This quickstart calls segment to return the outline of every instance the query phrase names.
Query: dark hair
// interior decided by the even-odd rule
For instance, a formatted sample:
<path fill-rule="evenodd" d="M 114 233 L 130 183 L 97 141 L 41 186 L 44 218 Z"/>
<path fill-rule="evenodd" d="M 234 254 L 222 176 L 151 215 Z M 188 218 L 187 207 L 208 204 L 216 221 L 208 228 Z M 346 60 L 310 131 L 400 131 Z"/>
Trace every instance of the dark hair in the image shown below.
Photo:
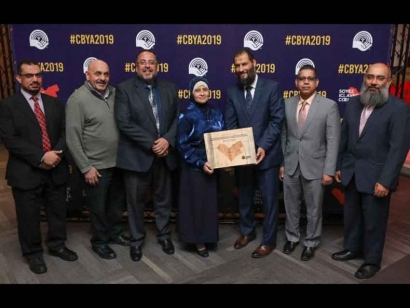
<path fill-rule="evenodd" d="M 242 48 L 235 53 L 233 58 L 233 62 L 235 62 L 235 58 L 240 55 L 246 53 L 248 56 L 250 61 L 253 61 L 255 58 L 253 54 L 249 48 L 245 47 L 246 48 Z"/>
<path fill-rule="evenodd" d="M 314 73 L 316 78 L 317 76 L 317 72 L 316 68 L 313 65 L 307 64 L 303 65 L 299 70 L 297 76 L 299 76 L 300 72 L 300 71 L 305 70 L 312 70 Z"/>
<path fill-rule="evenodd" d="M 154 51 L 150 50 L 146 50 L 142 49 L 143 50 L 140 50 L 137 54 L 135 59 L 138 59 L 139 55 L 144 52 L 148 52 L 153 54 L 155 57 L 158 63 L 158 57 L 156 53 Z"/>
<path fill-rule="evenodd" d="M 18 74 L 21 74 L 22 72 L 22 66 L 25 65 L 33 65 L 40 66 L 38 62 L 32 59 L 26 59 L 24 60 L 23 60 L 18 63 L 17 70 Z"/>

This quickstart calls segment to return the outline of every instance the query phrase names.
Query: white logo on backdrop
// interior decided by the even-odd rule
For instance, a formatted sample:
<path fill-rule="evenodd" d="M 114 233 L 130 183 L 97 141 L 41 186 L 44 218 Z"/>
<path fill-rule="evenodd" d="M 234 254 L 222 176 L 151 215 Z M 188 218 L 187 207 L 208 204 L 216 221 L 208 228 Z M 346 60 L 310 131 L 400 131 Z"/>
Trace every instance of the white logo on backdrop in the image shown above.
<path fill-rule="evenodd" d="M 45 49 L 49 44 L 49 40 L 47 35 L 44 31 L 37 29 L 33 31 L 32 31 L 29 37 L 29 42 L 31 47 L 35 47 L 41 50 Z"/>
<path fill-rule="evenodd" d="M 208 71 L 208 66 L 205 60 L 201 58 L 194 58 L 189 64 L 189 74 L 193 74 L 193 75 L 201 77 L 205 75 Z"/>
<path fill-rule="evenodd" d="M 250 30 L 244 37 L 244 47 L 250 48 L 250 49 L 255 51 L 261 48 L 263 44 L 263 37 L 261 33 L 255 30 Z"/>
<path fill-rule="evenodd" d="M 151 32 L 148 30 L 143 30 L 139 32 L 136 37 L 136 47 L 140 47 L 146 50 L 148 50 L 154 47 L 155 43 L 155 37 L 152 32 Z"/>
<path fill-rule="evenodd" d="M 297 64 L 296 63 L 295 71 L 295 75 L 297 75 L 299 71 L 300 68 L 305 65 L 312 65 L 314 68 L 315 66 L 312 60 L 311 60 L 307 58 L 302 58 L 304 59 L 299 60 Z"/>
<path fill-rule="evenodd" d="M 373 39 L 371 34 L 369 32 L 365 31 L 360 31 L 355 35 L 353 39 L 352 48 L 356 48 L 360 50 L 361 51 L 366 51 L 371 47 L 373 43 Z"/>

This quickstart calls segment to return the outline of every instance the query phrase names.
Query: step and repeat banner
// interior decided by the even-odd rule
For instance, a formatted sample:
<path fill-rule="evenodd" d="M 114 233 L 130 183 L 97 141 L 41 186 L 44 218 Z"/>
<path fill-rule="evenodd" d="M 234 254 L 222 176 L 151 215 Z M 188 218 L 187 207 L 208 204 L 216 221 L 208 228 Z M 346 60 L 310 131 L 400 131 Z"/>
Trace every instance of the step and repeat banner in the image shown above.
<path fill-rule="evenodd" d="M 189 97 L 188 82 L 195 76 L 205 76 L 209 79 L 211 91 L 211 104 L 218 106 L 224 111 L 226 89 L 238 80 L 234 72 L 233 55 L 241 47 L 249 47 L 253 52 L 257 61 L 256 72 L 264 77 L 274 79 L 281 84 L 284 99 L 298 94 L 294 82 L 298 69 L 305 64 L 311 64 L 317 69 L 319 80 L 318 92 L 324 96 L 337 101 L 342 116 L 350 97 L 357 95 L 363 80 L 363 74 L 370 64 L 377 62 L 390 63 L 391 35 L 392 24 L 328 25 L 233 24 L 150 24 L 120 25 L 112 24 L 64 25 L 42 24 L 17 24 L 12 26 L 13 53 L 16 64 L 23 59 L 31 58 L 40 62 L 43 75 L 43 92 L 60 99 L 65 103 L 72 92 L 84 83 L 86 66 L 92 59 L 97 58 L 105 61 L 110 65 L 112 85 L 134 76 L 136 55 L 141 49 L 154 51 L 158 55 L 159 67 L 158 77 L 175 82 L 179 87 L 178 93 L 182 110 L 187 105 Z M 234 173 L 220 173 L 220 208 L 222 212 L 237 212 L 237 187 Z M 81 178 L 74 164 L 71 168 L 72 175 L 67 192 L 67 201 L 72 211 L 85 208 Z M 328 213 L 342 213 L 343 195 L 340 187 L 334 186 L 326 190 L 324 211 Z M 256 211 L 261 211 L 261 198 L 256 188 L 255 197 Z M 179 180 L 175 174 L 175 183 Z M 281 210 L 285 210 L 282 201 Z"/>

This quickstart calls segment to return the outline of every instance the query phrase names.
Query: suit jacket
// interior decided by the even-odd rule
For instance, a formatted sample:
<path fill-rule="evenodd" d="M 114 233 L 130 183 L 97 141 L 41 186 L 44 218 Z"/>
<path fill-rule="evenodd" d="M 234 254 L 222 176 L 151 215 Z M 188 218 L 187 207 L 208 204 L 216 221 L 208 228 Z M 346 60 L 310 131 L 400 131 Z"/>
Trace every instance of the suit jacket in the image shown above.
<path fill-rule="evenodd" d="M 0 102 L 0 133 L 5 146 L 9 152 L 9 156 L 6 173 L 6 177 L 8 185 L 20 189 L 33 189 L 40 185 L 41 177 L 43 173 L 49 171 L 55 184 L 60 185 L 66 183 L 68 179 L 68 166 L 64 154 L 67 150 L 65 138 L 65 112 L 63 103 L 59 100 L 45 94 L 41 94 L 41 98 L 43 103 L 45 112 L 47 129 L 51 144 L 52 150 L 63 150 L 61 162 L 54 168 L 48 171 L 39 168 L 40 163 L 44 153 L 42 149 L 42 134 L 40 126 L 36 117 L 28 102 L 20 91 L 16 95 L 6 98 Z"/>
<path fill-rule="evenodd" d="M 150 168 L 153 162 L 155 155 L 152 149 L 155 140 L 159 138 L 151 105 L 148 99 L 148 95 L 143 81 L 137 77 L 126 80 L 117 85 L 116 89 L 114 109 L 117 123 L 120 133 L 120 138 L 117 159 L 117 166 L 123 169 L 141 172 L 147 172 Z M 160 126 L 161 133 L 160 136 L 166 139 L 170 143 L 169 153 L 165 158 L 167 165 L 171 171 L 177 167 L 176 135 L 179 112 L 179 103 L 177 93 L 177 86 L 170 82 L 156 79 L 157 87 L 160 97 L 161 103 Z"/>
<path fill-rule="evenodd" d="M 340 142 L 340 116 L 337 103 L 316 93 L 313 98 L 303 130 L 300 135 L 296 115 L 300 96 L 294 96 L 285 100 L 285 120 L 282 132 L 282 147 L 284 154 L 284 165 L 286 174 L 292 176 L 295 172 L 299 163 L 302 176 L 308 180 L 321 179 L 323 174 L 334 176 L 336 170 L 338 153 Z"/>
<path fill-rule="evenodd" d="M 280 138 L 282 126 L 284 118 L 284 102 L 281 89 L 278 82 L 258 76 L 258 80 L 255 90 L 251 108 L 247 109 L 245 99 L 244 88 L 238 84 L 232 87 L 227 90 L 227 101 L 225 113 L 225 120 L 227 129 L 235 129 L 239 128 L 252 127 L 253 131 L 256 150 L 259 146 L 265 150 L 265 157 L 259 165 L 259 169 L 267 169 L 282 163 L 283 157 Z"/>
<path fill-rule="evenodd" d="M 391 190 L 395 190 L 397 185 L 398 178 L 404 162 L 408 149 L 408 125 L 407 120 L 409 116 L 409 106 L 401 100 L 389 94 L 389 97 L 385 105 L 374 109 L 367 121 L 360 136 L 359 135 L 359 127 L 361 114 L 363 107 L 358 96 L 351 99 L 346 107 L 345 114 L 343 118 L 341 132 L 341 141 L 338 164 L 338 168 L 341 172 L 342 185 L 346 186 L 350 181 L 354 174 L 358 191 L 364 193 L 373 194 L 376 181 Z"/>

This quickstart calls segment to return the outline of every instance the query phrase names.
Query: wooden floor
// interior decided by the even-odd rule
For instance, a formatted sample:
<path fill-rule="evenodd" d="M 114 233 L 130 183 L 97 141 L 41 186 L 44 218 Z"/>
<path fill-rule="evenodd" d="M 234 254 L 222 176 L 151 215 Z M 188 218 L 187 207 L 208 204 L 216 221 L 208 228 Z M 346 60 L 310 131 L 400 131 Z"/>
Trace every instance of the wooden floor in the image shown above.
<path fill-rule="evenodd" d="M 258 239 L 239 251 L 232 248 L 238 233 L 238 224 L 220 224 L 220 241 L 218 247 L 210 253 L 210 258 L 202 258 L 192 251 L 188 251 L 178 240 L 176 232 L 171 235 L 177 250 L 174 255 L 165 255 L 155 238 L 155 224 L 146 223 L 147 236 L 143 250 L 144 256 L 140 262 L 131 262 L 129 255 L 129 248 L 116 245 L 111 246 L 117 253 L 118 257 L 113 260 L 103 260 L 92 251 L 90 245 L 90 225 L 86 222 L 69 222 L 67 226 L 68 232 L 67 246 L 78 253 L 79 259 L 74 262 L 66 262 L 58 258 L 43 254 L 49 270 L 46 274 L 38 275 L 32 273 L 21 253 L 18 239 L 14 203 L 10 189 L 4 181 L 4 177 L 7 154 L 0 143 L 0 284 L 356 284 L 364 282 L 354 277 L 354 273 L 361 264 L 360 259 L 346 262 L 336 262 L 330 258 L 331 253 L 341 250 L 343 242 L 343 224 L 325 224 L 323 234 L 323 239 L 314 259 L 308 262 L 300 261 L 301 245 L 290 255 L 282 254 L 282 248 L 285 242 L 284 225 L 280 225 L 278 236 L 278 247 L 271 255 L 261 259 L 253 259 L 250 255 L 256 247 L 261 236 L 261 225 L 257 230 Z M 380 276 L 395 264 L 410 254 L 410 179 L 402 177 L 399 190 L 393 195 L 387 237 L 381 271 L 375 277 Z M 403 283 L 403 276 L 399 274 L 401 280 L 394 281 L 394 274 L 389 283 Z M 47 228 L 46 222 L 42 224 L 44 239 Z M 409 277 L 404 283 L 410 283 Z M 175 224 L 171 226 L 175 232 Z M 372 283 L 371 279 L 365 283 Z"/>

